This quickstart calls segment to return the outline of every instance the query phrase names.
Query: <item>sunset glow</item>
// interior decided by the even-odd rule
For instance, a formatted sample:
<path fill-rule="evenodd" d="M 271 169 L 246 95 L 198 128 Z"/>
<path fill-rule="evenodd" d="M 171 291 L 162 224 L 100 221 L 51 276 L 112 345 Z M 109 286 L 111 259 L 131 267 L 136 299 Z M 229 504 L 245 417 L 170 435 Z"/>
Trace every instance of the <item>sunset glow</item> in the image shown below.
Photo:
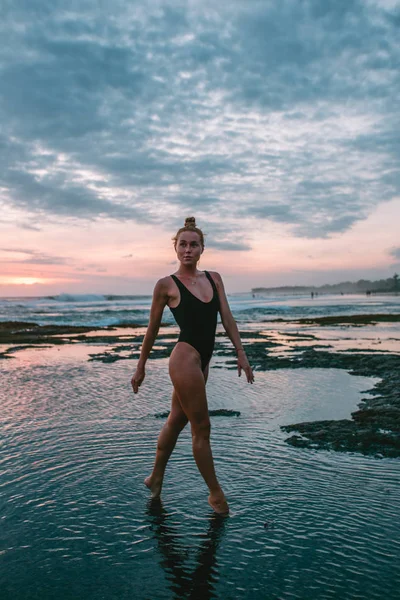
<path fill-rule="evenodd" d="M 31 277 L 0 277 L 0 281 L 2 284 L 17 285 L 24 285 L 43 284 L 49 282 L 47 281 L 48 280 Z"/>

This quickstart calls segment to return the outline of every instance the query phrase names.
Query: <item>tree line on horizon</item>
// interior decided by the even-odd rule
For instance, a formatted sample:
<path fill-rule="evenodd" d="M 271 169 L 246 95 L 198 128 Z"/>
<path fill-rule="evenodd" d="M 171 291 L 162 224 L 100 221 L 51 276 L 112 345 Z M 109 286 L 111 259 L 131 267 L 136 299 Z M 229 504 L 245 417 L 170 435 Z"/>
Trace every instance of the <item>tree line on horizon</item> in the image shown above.
<path fill-rule="evenodd" d="M 352 282 L 348 281 L 335 284 L 325 284 L 321 286 L 289 286 L 267 287 L 258 287 L 251 290 L 253 294 L 267 292 L 305 293 L 317 292 L 318 293 L 367 293 L 390 292 L 396 292 L 400 291 L 399 275 L 396 273 L 390 278 L 373 281 L 361 279 L 356 282 Z"/>

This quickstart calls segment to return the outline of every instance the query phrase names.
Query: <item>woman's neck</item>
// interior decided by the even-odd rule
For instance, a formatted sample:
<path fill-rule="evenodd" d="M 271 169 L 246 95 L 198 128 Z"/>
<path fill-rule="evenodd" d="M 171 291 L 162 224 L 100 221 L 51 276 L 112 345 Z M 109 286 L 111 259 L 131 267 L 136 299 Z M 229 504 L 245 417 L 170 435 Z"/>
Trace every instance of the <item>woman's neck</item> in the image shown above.
<path fill-rule="evenodd" d="M 194 278 L 195 277 L 201 273 L 197 270 L 197 266 L 191 267 L 186 267 L 181 265 L 178 269 L 177 274 L 182 277 Z"/>

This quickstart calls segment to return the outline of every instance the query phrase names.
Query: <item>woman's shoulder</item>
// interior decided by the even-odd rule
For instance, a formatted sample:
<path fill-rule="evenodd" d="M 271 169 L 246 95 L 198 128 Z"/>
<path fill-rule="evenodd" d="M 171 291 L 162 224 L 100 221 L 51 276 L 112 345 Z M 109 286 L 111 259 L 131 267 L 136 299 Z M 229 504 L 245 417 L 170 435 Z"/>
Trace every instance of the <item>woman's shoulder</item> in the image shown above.
<path fill-rule="evenodd" d="M 161 278 L 157 281 L 156 285 L 162 286 L 169 285 L 172 280 L 172 276 L 170 275 L 168 275 Z"/>
<path fill-rule="evenodd" d="M 167 294 L 170 289 L 173 282 L 171 275 L 167 275 L 167 276 L 161 278 L 156 282 L 155 287 L 154 289 L 156 293 Z"/>
<path fill-rule="evenodd" d="M 222 283 L 222 279 L 221 275 L 217 272 L 213 271 L 207 271 L 217 285 L 221 285 Z"/>

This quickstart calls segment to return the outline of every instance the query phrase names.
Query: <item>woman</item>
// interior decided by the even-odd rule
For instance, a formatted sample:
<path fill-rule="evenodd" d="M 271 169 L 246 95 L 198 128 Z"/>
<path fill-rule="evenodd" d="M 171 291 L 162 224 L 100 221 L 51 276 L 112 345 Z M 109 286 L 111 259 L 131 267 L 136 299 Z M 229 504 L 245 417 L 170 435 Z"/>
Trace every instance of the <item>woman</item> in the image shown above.
<path fill-rule="evenodd" d="M 154 467 L 151 475 L 145 479 L 145 484 L 151 491 L 153 499 L 160 496 L 166 466 L 181 431 L 190 420 L 193 454 L 198 468 L 210 492 L 208 502 L 215 512 L 222 515 L 229 514 L 229 507 L 215 473 L 210 443 L 210 424 L 205 386 L 207 381 L 210 359 L 213 351 L 218 312 L 220 312 L 222 323 L 237 352 L 238 375 L 244 370 L 248 383 L 253 383 L 254 377 L 241 343 L 239 332 L 230 310 L 220 275 L 215 272 L 199 271 L 196 266 L 204 249 L 204 237 L 202 231 L 196 227 L 195 219 L 191 217 L 185 220 L 185 226 L 179 230 L 174 238 L 174 245 L 180 265 L 176 273 L 158 280 L 154 290 L 149 323 L 143 343 L 138 364 L 131 381 L 134 393 L 138 390 L 145 377 L 145 365 L 158 333 L 164 308 L 168 304 L 181 330 L 179 339 L 171 354 L 169 362 L 169 373 L 174 387 L 170 414 L 159 435 Z"/>

